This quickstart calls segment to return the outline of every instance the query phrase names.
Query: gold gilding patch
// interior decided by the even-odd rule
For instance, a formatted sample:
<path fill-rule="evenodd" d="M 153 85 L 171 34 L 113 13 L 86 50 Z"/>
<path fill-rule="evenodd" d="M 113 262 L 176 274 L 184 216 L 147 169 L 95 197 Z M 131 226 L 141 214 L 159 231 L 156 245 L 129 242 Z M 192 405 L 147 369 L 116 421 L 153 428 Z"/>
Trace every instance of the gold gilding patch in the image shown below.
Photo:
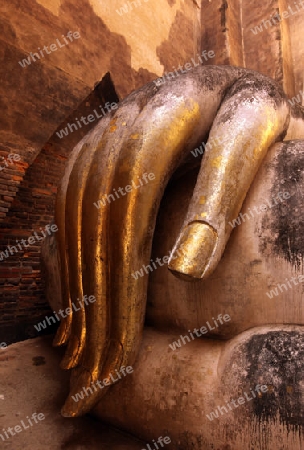
<path fill-rule="evenodd" d="M 211 161 L 211 163 L 212 167 L 219 168 L 221 167 L 223 160 L 223 156 L 219 156 L 215 158 Z"/>
<path fill-rule="evenodd" d="M 130 137 L 130 139 L 134 139 L 135 140 L 139 139 L 139 134 L 132 134 Z"/>
<path fill-rule="evenodd" d="M 199 215 L 203 218 L 205 218 L 207 216 L 207 212 L 204 212 Z"/>
<path fill-rule="evenodd" d="M 205 204 L 206 202 L 206 197 L 205 196 L 201 196 L 199 202 L 199 204 Z"/>
<path fill-rule="evenodd" d="M 109 130 L 112 134 L 114 131 L 116 131 L 117 127 L 116 125 L 112 125 Z"/>
<path fill-rule="evenodd" d="M 263 148 L 265 146 L 260 145 L 256 147 L 255 148 L 253 154 L 253 158 L 256 160 L 262 159 L 260 158 L 264 155 Z"/>

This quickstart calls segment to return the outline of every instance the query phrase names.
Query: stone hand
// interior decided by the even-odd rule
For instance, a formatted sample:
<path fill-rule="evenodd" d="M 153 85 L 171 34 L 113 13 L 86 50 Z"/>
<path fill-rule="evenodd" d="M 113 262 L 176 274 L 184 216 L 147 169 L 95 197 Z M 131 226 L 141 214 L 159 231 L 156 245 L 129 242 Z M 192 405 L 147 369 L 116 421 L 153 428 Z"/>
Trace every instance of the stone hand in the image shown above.
<path fill-rule="evenodd" d="M 274 142 L 282 139 L 287 130 L 290 117 L 290 109 L 283 93 L 275 82 L 255 72 L 227 66 L 198 68 L 160 86 L 150 83 L 127 97 L 116 111 L 105 117 L 76 147 L 71 156 L 57 197 L 56 222 L 59 228 L 58 239 L 63 308 L 68 307 L 86 294 L 95 296 L 96 302 L 84 306 L 63 320 L 55 340 L 55 345 L 68 344 L 62 367 L 69 369 L 73 367 L 70 394 L 62 411 L 64 416 L 78 416 L 86 413 L 97 403 L 108 388 L 92 390 L 91 394 L 75 402 L 71 396 L 99 381 L 110 381 L 110 376 L 122 366 L 132 365 L 136 358 L 141 340 L 145 312 L 148 276 L 135 278 L 131 275 L 149 263 L 154 229 L 160 202 L 167 183 L 193 149 L 208 138 L 207 144 L 193 196 L 182 228 L 169 261 L 169 269 L 178 276 L 190 280 L 206 277 L 214 270 L 222 255 L 231 231 L 228 222 L 238 215 L 247 192 L 268 149 Z"/>

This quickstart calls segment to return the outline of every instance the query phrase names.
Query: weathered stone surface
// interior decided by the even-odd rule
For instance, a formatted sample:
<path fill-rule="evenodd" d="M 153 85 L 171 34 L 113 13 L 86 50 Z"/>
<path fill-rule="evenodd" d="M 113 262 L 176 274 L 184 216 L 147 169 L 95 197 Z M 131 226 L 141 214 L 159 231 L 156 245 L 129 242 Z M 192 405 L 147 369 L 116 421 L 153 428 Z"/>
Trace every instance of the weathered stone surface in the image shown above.
<path fill-rule="evenodd" d="M 297 280 L 303 273 L 303 253 L 304 249 L 302 213 L 304 206 L 303 188 L 304 184 L 302 159 L 304 144 L 300 141 L 279 143 L 270 150 L 249 191 L 236 224 L 222 258 L 214 273 L 208 279 L 191 283 L 186 283 L 175 278 L 168 270 L 166 266 L 159 267 L 150 274 L 147 317 L 149 324 L 167 329 L 177 329 L 181 332 L 201 327 L 207 321 L 220 314 L 229 314 L 232 320 L 209 333 L 224 338 L 233 336 L 251 327 L 266 324 L 295 323 L 304 324 L 303 294 L 303 283 Z M 155 234 L 152 260 L 169 255 L 183 222 L 182 210 L 186 213 L 196 179 L 196 172 L 190 172 L 183 181 L 177 180 L 168 188 L 161 207 Z M 266 294 L 289 280 L 289 284 L 270 299 Z M 284 200 L 282 192 L 290 193 L 290 197 Z M 262 211 L 261 206 L 266 206 L 266 211 Z M 296 284 L 292 281 L 292 277 L 296 277 Z"/>
<path fill-rule="evenodd" d="M 168 346 L 177 339 L 176 335 L 156 332 L 150 329 L 145 330 L 141 350 L 133 372 L 111 388 L 94 411 L 96 415 L 120 428 L 139 435 L 148 442 L 157 436 L 170 436 L 173 450 L 242 450 L 246 449 L 267 450 L 274 448 L 278 450 L 300 450 L 304 433 L 302 391 L 303 393 L 303 327 L 297 326 L 280 325 L 279 327 L 266 326 L 252 329 L 239 335 L 227 343 L 213 340 L 199 339 L 186 342 L 174 351 Z M 242 397 L 241 404 L 237 401 Z"/>
<path fill-rule="evenodd" d="M 60 419 L 59 412 L 62 400 L 68 391 L 68 373 L 59 369 L 59 360 L 63 351 L 51 348 L 51 338 L 35 339 L 12 345 L 5 349 L 0 349 L 1 375 L 2 380 L 0 398 L 1 429 L 17 425 L 35 412 L 45 414 L 45 419 L 4 442 L 17 450 L 31 450 L 36 448 L 60 450 L 140 450 L 159 436 L 170 436 L 173 442 L 168 448 L 179 450 L 191 449 L 208 450 L 212 448 L 242 450 L 250 443 L 255 450 L 266 450 L 270 448 L 300 450 L 303 431 L 301 395 L 303 379 L 303 331 L 300 326 L 256 328 L 239 336 L 228 343 L 196 339 L 173 352 L 168 345 L 177 339 L 175 335 L 159 333 L 146 328 L 139 357 L 133 373 L 111 388 L 110 392 L 102 399 L 94 412 L 96 416 L 144 438 L 146 442 L 140 442 L 88 418 Z M 243 396 L 246 391 L 249 399 L 244 404 L 234 408 L 231 401 Z M 206 416 L 219 407 L 225 407 L 222 414 L 210 421 Z M 267 392 L 252 396 L 257 383 L 267 385 Z M 147 417 L 146 426 L 142 427 L 142 417 Z M 190 425 L 184 426 L 186 416 Z M 232 411 L 226 406 L 229 401 Z"/>
<path fill-rule="evenodd" d="M 68 390 L 68 373 L 59 369 L 59 359 L 62 352 L 51 348 L 51 338 L 39 338 L 12 345 L 4 349 L 0 349 L 0 375 L 1 379 L 0 396 L 1 434 L 6 437 L 2 430 L 9 427 L 13 429 L 23 421 L 28 428 L 17 434 L 3 441 L 0 435 L 0 447 L 16 450 L 120 450 L 140 450 L 144 447 L 144 443 L 139 441 L 98 422 L 91 417 L 75 419 L 61 419 L 59 413 L 62 399 Z M 27 419 L 35 412 L 44 414 L 45 418 L 37 423 L 32 420 L 33 425 L 31 428 Z"/>

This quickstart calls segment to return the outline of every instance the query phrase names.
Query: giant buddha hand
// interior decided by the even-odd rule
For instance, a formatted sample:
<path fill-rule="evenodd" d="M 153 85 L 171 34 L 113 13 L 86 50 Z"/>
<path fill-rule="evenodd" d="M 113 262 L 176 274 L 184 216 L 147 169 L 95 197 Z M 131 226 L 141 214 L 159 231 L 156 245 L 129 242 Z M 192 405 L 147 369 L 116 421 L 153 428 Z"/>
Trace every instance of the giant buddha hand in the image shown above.
<path fill-rule="evenodd" d="M 272 80 L 253 71 L 227 66 L 200 67 L 171 81 L 161 84 L 152 82 L 131 94 L 120 103 L 117 110 L 104 117 L 73 150 L 57 195 L 56 218 L 61 275 L 62 307 L 67 308 L 85 296 L 94 296 L 97 301 L 84 303 L 62 321 L 55 339 L 55 345 L 69 344 L 61 367 L 72 370 L 71 391 L 61 413 L 66 416 L 79 416 L 91 410 L 108 388 L 99 390 L 77 402 L 70 397 L 99 380 L 106 380 L 123 366 L 132 365 L 136 358 L 141 340 L 146 303 L 148 276 L 136 277 L 131 275 L 150 263 L 152 241 L 158 209 L 166 186 L 173 174 L 192 160 L 201 164 L 196 184 L 183 225 L 168 262 L 169 269 L 177 276 L 186 280 L 202 279 L 212 273 L 221 258 L 232 229 L 228 223 L 238 215 L 247 192 L 270 146 L 285 137 L 291 117 L 295 116 L 279 86 Z M 191 150 L 207 142 L 202 160 L 193 156 Z"/>

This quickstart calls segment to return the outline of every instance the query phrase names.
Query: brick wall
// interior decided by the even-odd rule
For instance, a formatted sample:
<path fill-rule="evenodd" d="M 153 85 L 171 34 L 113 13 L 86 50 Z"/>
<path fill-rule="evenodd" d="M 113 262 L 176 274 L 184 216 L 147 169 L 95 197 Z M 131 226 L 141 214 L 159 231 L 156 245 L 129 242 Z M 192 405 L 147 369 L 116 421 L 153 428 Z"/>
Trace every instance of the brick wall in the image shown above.
<path fill-rule="evenodd" d="M 0 267 L 1 298 L 0 333 L 0 341 L 14 341 L 37 335 L 34 325 L 47 314 L 51 312 L 45 300 L 43 280 L 41 276 L 40 251 L 41 239 L 50 233 L 46 231 L 45 226 L 53 223 L 55 198 L 58 185 L 63 175 L 66 161 L 72 149 L 76 144 L 96 123 L 93 122 L 77 130 L 71 126 L 72 132 L 60 139 L 55 132 L 54 134 L 22 176 L 22 180 L 16 194 L 18 180 L 13 179 L 24 166 L 21 162 L 21 167 L 14 170 L 7 169 L 7 181 L 0 192 L 5 200 L 6 191 L 12 186 L 16 195 L 15 198 L 10 197 L 11 205 L 4 213 L 5 217 L 0 224 L 0 239 L 1 251 L 8 251 L 8 258 L 3 255 Z M 119 100 L 109 74 L 108 73 L 92 92 L 66 120 L 55 130 L 59 132 L 72 124 L 77 124 L 76 119 L 82 116 L 87 117 L 95 108 L 102 115 L 101 108 L 108 102 L 118 104 Z M 30 246 L 27 241 L 30 236 L 35 237 L 35 242 Z M 25 239 L 26 247 L 20 240 Z M 47 331 L 52 332 L 52 326 Z"/>

